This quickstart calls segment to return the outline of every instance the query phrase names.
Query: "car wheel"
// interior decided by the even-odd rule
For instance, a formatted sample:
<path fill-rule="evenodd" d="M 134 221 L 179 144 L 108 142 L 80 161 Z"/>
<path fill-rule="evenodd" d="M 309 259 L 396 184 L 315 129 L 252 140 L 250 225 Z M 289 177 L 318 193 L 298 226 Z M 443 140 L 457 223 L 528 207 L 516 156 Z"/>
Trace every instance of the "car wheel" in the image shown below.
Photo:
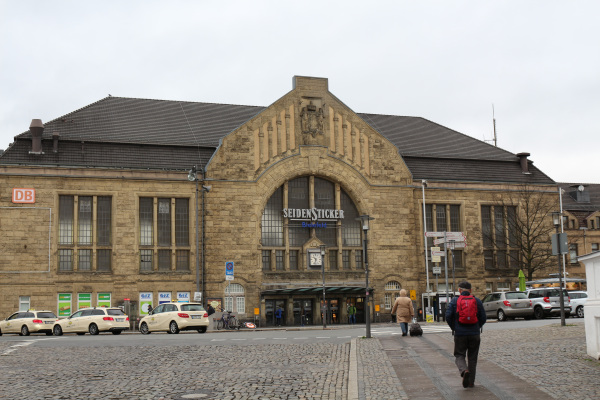
<path fill-rule="evenodd" d="M 86 335 L 85 334 L 85 332 L 77 332 L 76 334 L 80 336 Z"/>
<path fill-rule="evenodd" d="M 584 307 L 582 306 L 578 306 L 576 310 L 576 313 L 577 317 L 582 318 L 584 318 Z"/>
<path fill-rule="evenodd" d="M 93 335 L 97 335 L 99 334 L 99 330 L 96 324 L 92 323 L 91 325 L 90 323 L 89 330 L 88 328 L 90 334 Z"/>
<path fill-rule="evenodd" d="M 169 326 L 169 332 L 172 334 L 177 334 L 179 333 L 179 329 L 177 324 L 175 321 L 171 321 L 170 325 Z"/>
<path fill-rule="evenodd" d="M 535 319 L 543 319 L 544 317 L 544 313 L 542 308 L 540 307 L 536 307 L 534 310 L 534 315 Z"/>
<path fill-rule="evenodd" d="M 55 325 L 53 328 L 53 334 L 56 336 L 62 336 L 63 334 L 63 333 L 62 329 L 60 325 Z"/>
<path fill-rule="evenodd" d="M 29 336 L 30 334 L 28 327 L 25 325 L 23 325 L 21 329 L 20 334 L 22 336 Z"/>
<path fill-rule="evenodd" d="M 505 312 L 501 309 L 499 309 L 497 313 L 498 322 L 499 321 L 506 321 L 506 316 Z"/>
<path fill-rule="evenodd" d="M 142 334 L 146 335 L 152 333 L 149 330 L 148 325 L 144 322 L 140 325 L 139 329 Z"/>
<path fill-rule="evenodd" d="M 198 332 L 201 333 L 205 333 L 207 331 L 207 327 L 202 327 L 198 329 Z"/>
<path fill-rule="evenodd" d="M 116 330 L 118 331 L 112 331 L 113 336 L 114 335 L 118 335 L 121 334 L 122 331 L 120 330 Z"/>

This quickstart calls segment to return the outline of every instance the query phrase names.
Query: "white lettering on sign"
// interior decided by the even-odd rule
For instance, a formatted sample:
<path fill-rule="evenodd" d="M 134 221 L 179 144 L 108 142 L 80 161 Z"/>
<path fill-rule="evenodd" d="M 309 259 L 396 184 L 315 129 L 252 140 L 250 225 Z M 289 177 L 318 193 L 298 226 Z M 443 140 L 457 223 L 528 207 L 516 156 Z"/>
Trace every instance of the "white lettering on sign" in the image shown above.
<path fill-rule="evenodd" d="M 35 203 L 35 189 L 29 188 L 13 188 L 12 195 L 12 203 L 26 203 L 31 204 Z"/>
<path fill-rule="evenodd" d="M 293 220 L 301 219 L 314 221 L 321 220 L 327 220 L 344 219 L 344 210 L 326 209 L 319 209 L 315 208 L 307 209 L 300 209 L 285 208 L 283 211 L 283 218 L 289 218 Z"/>

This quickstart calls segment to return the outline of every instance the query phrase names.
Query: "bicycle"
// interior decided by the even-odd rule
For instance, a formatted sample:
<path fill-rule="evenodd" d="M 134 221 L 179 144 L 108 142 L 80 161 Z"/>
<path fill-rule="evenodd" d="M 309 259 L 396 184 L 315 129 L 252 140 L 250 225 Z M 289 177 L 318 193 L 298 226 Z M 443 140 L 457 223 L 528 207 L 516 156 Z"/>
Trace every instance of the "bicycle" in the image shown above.
<path fill-rule="evenodd" d="M 222 316 L 217 322 L 217 330 L 226 329 L 239 330 L 241 325 L 237 318 L 233 315 L 231 311 L 225 311 Z"/>

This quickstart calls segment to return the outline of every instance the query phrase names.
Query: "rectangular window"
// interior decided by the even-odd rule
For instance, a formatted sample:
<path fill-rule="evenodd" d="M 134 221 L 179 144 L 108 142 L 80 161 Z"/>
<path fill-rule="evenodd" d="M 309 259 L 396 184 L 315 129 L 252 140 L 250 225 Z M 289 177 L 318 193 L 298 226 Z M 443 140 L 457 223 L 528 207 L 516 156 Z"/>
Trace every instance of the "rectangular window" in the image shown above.
<path fill-rule="evenodd" d="M 74 213 L 74 196 L 65 196 L 61 195 L 59 198 L 59 244 L 66 245 L 73 245 L 73 235 Z"/>
<path fill-rule="evenodd" d="M 351 269 L 350 262 L 350 250 L 342 250 L 342 265 L 344 270 L 348 270 Z"/>
<path fill-rule="evenodd" d="M 80 249 L 78 252 L 78 271 L 91 271 L 92 267 L 92 251 L 89 249 Z"/>
<path fill-rule="evenodd" d="M 183 198 L 177 198 L 175 201 L 175 240 L 177 246 L 189 246 L 189 222 L 190 218 L 189 213 L 189 199 Z"/>
<path fill-rule="evenodd" d="M 436 207 L 436 231 L 440 232 L 447 231 L 446 205 L 437 204 Z"/>
<path fill-rule="evenodd" d="M 451 231 L 455 232 L 459 232 L 461 231 L 460 222 L 460 206 L 458 205 L 450 205 L 450 217 Z"/>
<path fill-rule="evenodd" d="M 517 269 L 519 269 L 520 261 L 519 254 L 520 254 L 518 250 L 511 250 L 509 253 L 509 262 L 510 268 Z"/>
<path fill-rule="evenodd" d="M 481 206 L 482 225 L 482 229 L 483 243 L 484 248 L 488 248 L 492 247 L 492 240 L 491 217 L 491 206 Z"/>
<path fill-rule="evenodd" d="M 228 296 L 224 298 L 224 311 L 229 311 L 233 312 L 233 297 L 229 296 Z"/>
<path fill-rule="evenodd" d="M 592 243 L 591 246 L 591 251 L 594 252 L 599 250 L 599 244 L 597 243 Z"/>
<path fill-rule="evenodd" d="M 152 271 L 153 269 L 153 250 L 142 249 L 141 251 L 140 249 L 140 271 Z"/>
<path fill-rule="evenodd" d="M 510 291 L 510 283 L 508 282 L 498 282 L 497 285 L 497 290 L 500 291 Z"/>
<path fill-rule="evenodd" d="M 390 293 L 385 293 L 384 298 L 384 305 L 385 309 L 389 309 L 388 310 L 392 308 L 392 294 Z"/>
<path fill-rule="evenodd" d="M 486 292 L 493 292 L 493 283 L 489 282 L 486 282 Z"/>
<path fill-rule="evenodd" d="M 262 253 L 262 261 L 263 271 L 270 271 L 271 269 L 271 251 L 269 250 L 263 250 Z"/>
<path fill-rule="evenodd" d="M 507 266 L 507 262 L 506 258 L 507 256 L 505 251 L 499 250 L 498 250 L 496 254 L 497 254 L 497 268 L 506 268 Z"/>
<path fill-rule="evenodd" d="M 495 233 L 496 247 L 502 249 L 506 248 L 506 233 L 504 221 L 504 207 L 494 207 L 494 219 Z"/>
<path fill-rule="evenodd" d="M 332 270 L 336 270 L 338 269 L 337 258 L 337 254 L 338 254 L 336 249 L 330 249 L 329 252 L 329 269 Z"/>
<path fill-rule="evenodd" d="M 355 257 L 356 269 L 363 269 L 363 251 L 361 250 L 356 250 L 355 253 Z"/>
<path fill-rule="evenodd" d="M 97 201 L 97 244 L 101 246 L 111 246 L 111 222 L 112 218 L 111 214 L 112 204 L 111 197 L 105 196 L 98 196 Z"/>
<path fill-rule="evenodd" d="M 484 265 L 485 269 L 493 269 L 494 265 L 493 260 L 493 250 L 485 250 L 483 251 L 484 257 Z"/>
<path fill-rule="evenodd" d="M 140 245 L 144 246 L 153 245 L 153 198 L 140 198 L 139 212 L 140 228 Z"/>
<path fill-rule="evenodd" d="M 462 250 L 457 249 L 453 251 L 454 259 L 454 264 L 456 269 L 460 269 L 464 267 L 463 260 L 463 250 Z"/>
<path fill-rule="evenodd" d="M 162 249 L 158 250 L 158 270 L 161 271 L 170 271 L 171 269 L 171 250 L 167 250 Z"/>
<path fill-rule="evenodd" d="M 60 249 L 59 252 L 59 271 L 72 271 L 73 269 L 73 250 L 71 249 Z"/>
<path fill-rule="evenodd" d="M 236 297 L 236 312 L 239 314 L 244 314 L 245 312 L 245 297 Z"/>
<path fill-rule="evenodd" d="M 80 196 L 78 199 L 79 210 L 78 215 L 78 241 L 79 245 L 92 245 L 92 197 L 85 196 L 87 197 Z"/>
<path fill-rule="evenodd" d="M 298 270 L 298 250 L 290 250 L 289 252 L 289 256 L 290 270 Z"/>
<path fill-rule="evenodd" d="M 571 264 L 575 264 L 578 262 L 577 259 L 578 254 L 577 253 L 577 244 L 573 244 L 569 245 L 569 260 Z"/>
<path fill-rule="evenodd" d="M 97 252 L 97 270 L 100 271 L 107 272 L 111 271 L 111 256 L 112 250 L 102 249 L 98 249 Z"/>
<path fill-rule="evenodd" d="M 171 203 L 170 199 L 166 198 L 159 198 L 158 201 L 157 226 L 158 236 L 158 246 L 171 246 Z"/>
<path fill-rule="evenodd" d="M 189 258 L 190 252 L 187 250 L 177 250 L 176 253 L 176 270 L 179 271 L 189 271 L 190 269 Z"/>
<path fill-rule="evenodd" d="M 283 270 L 285 269 L 284 258 L 285 251 L 283 250 L 276 250 L 275 252 L 276 270 Z"/>
<path fill-rule="evenodd" d="M 30 305 L 30 296 L 19 296 L 19 311 L 27 311 L 31 308 Z"/>

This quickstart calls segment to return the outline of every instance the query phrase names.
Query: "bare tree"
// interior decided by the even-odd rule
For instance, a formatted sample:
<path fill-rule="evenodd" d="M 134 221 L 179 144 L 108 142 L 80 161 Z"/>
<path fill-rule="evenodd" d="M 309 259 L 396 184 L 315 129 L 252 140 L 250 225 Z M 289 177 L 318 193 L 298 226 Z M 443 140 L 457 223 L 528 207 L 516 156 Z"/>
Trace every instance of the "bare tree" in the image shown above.
<path fill-rule="evenodd" d="M 555 232 L 552 223 L 551 213 L 557 210 L 559 206 L 557 193 L 524 185 L 518 189 L 498 195 L 494 200 L 494 205 L 482 209 L 484 257 L 486 261 L 486 267 L 499 268 L 513 268 L 518 274 L 518 269 L 522 269 L 528 280 L 533 280 L 534 276 L 545 277 L 555 265 L 556 258 L 552 256 L 551 247 L 551 234 Z"/>

